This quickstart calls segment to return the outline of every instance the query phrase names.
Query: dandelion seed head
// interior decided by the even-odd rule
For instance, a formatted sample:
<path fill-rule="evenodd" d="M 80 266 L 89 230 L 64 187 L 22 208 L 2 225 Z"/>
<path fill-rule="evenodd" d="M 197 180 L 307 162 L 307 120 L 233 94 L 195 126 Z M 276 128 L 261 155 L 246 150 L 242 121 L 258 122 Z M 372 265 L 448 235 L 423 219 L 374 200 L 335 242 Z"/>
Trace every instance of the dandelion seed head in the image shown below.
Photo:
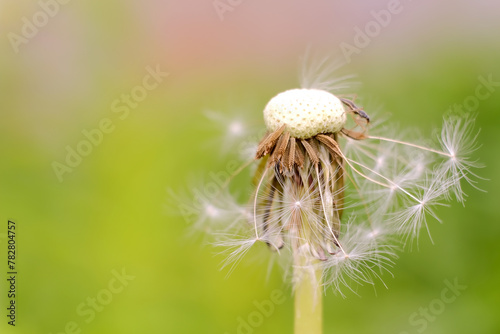
<path fill-rule="evenodd" d="M 350 101 L 350 95 L 340 95 L 336 89 L 348 88 L 347 77 L 332 79 L 328 75 L 338 64 L 329 67 L 325 59 L 321 59 L 319 64 L 305 69 L 300 89 L 291 89 L 278 94 L 269 101 L 263 112 L 267 132 L 257 145 L 254 140 L 238 147 L 244 161 L 254 158 L 260 163 L 255 166 L 254 188 L 250 199 L 251 207 L 239 205 L 234 197 L 224 192 L 220 195 L 199 196 L 198 205 L 186 208 L 186 213 L 190 218 L 195 211 L 200 217 L 193 223 L 207 231 L 219 231 L 215 245 L 225 247 L 227 251 L 223 266 L 231 265 L 231 271 L 255 244 L 266 244 L 284 266 L 285 273 L 293 272 L 291 282 L 300 282 L 300 271 L 322 271 L 324 284 L 343 294 L 342 290 L 353 290 L 355 284 L 373 284 L 392 266 L 396 241 L 400 239 L 406 245 L 409 241 L 418 240 L 421 230 L 425 229 L 432 241 L 427 220 L 431 217 L 439 221 L 436 208 L 443 205 L 453 197 L 463 202 L 464 196 L 460 183 L 461 178 L 475 186 L 477 176 L 472 169 L 482 166 L 469 157 L 477 148 L 477 135 L 472 128 L 474 117 L 466 115 L 447 116 L 439 136 L 440 146 L 429 144 L 428 138 L 414 131 L 402 131 L 392 126 L 377 127 L 381 118 L 373 115 L 370 109 L 362 108 L 356 98 Z M 227 142 L 232 145 L 248 131 L 248 125 L 240 119 L 228 119 L 212 113 L 211 118 L 222 124 Z M 411 136 L 413 141 L 400 139 Z M 347 115 L 351 121 L 346 125 Z"/>
<path fill-rule="evenodd" d="M 342 102 L 335 96 L 327 91 L 316 89 L 293 89 L 278 94 L 269 101 L 264 110 L 264 120 L 268 130 L 271 132 L 275 131 L 285 124 L 290 135 L 296 138 L 309 138 L 321 133 L 335 133 L 341 130 L 346 121 L 346 114 Z"/>

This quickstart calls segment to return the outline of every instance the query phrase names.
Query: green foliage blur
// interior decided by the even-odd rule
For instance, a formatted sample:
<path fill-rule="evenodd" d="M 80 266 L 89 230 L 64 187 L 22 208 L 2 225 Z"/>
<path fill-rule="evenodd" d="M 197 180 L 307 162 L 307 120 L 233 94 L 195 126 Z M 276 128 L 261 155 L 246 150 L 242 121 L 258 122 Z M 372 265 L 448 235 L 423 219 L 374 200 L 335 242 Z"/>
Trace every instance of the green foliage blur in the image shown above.
<path fill-rule="evenodd" d="M 203 111 L 219 110 L 229 118 L 236 114 L 250 120 L 248 126 L 263 127 L 260 115 L 266 102 L 281 90 L 296 88 L 299 58 L 310 43 L 331 49 L 337 55 L 341 41 L 353 44 L 354 28 L 372 20 L 370 11 L 386 7 L 385 1 L 353 5 L 336 2 L 330 7 L 317 0 L 303 6 L 278 0 L 273 6 L 262 1 L 244 2 L 220 20 L 210 1 L 179 2 L 98 1 L 62 3 L 57 13 L 15 53 L 8 33 L 20 33 L 24 17 L 30 18 L 40 10 L 40 4 L 3 1 L 0 7 L 1 28 L 0 85 L 0 333 L 219 333 L 291 333 L 293 329 L 293 300 L 290 287 L 283 283 L 277 267 L 268 275 L 267 260 L 254 260 L 264 250 L 256 249 L 227 278 L 228 270 L 219 270 L 222 257 L 199 235 L 191 236 L 189 224 L 178 214 L 169 190 L 179 193 L 189 188 L 197 176 L 224 170 L 227 160 L 220 155 L 220 135 L 209 128 Z M 429 220 L 434 246 L 424 232 L 417 249 L 401 252 L 391 275 L 384 275 L 385 285 L 363 286 L 343 298 L 329 291 L 325 297 L 324 316 L 325 333 L 419 333 L 500 333 L 500 253 L 497 248 L 499 235 L 500 85 L 475 107 L 481 148 L 473 155 L 487 166 L 479 171 L 481 192 L 466 185 L 468 197 L 465 208 L 457 202 L 437 210 L 444 224 Z M 468 12 L 465 1 L 434 4 L 414 1 L 350 60 L 344 71 L 356 73 L 363 85 L 357 92 L 366 97 L 396 129 L 419 128 L 422 138 L 432 140 L 446 110 L 476 94 L 480 76 L 500 83 L 500 28 L 492 14 L 500 8 L 494 1 L 476 1 L 476 12 Z M 7 324 L 7 220 L 17 223 L 17 315 L 15 328 Z M 94 137 L 96 144 L 82 149 L 90 152 L 58 179 L 53 162 L 64 164 L 69 148 L 74 149 L 108 118 L 108 132 Z M 169 74 L 138 103 L 125 103 L 122 94 L 129 94 L 156 67 Z M 455 280 L 467 287 L 452 303 L 439 304 L 444 287 Z M 274 290 L 283 293 L 284 301 L 259 320 L 257 303 L 270 300 Z M 244 173 L 235 186 L 243 199 L 250 190 L 250 176 Z M 250 320 L 259 324 L 242 330 Z M 421 315 L 429 306 L 428 317 Z"/>

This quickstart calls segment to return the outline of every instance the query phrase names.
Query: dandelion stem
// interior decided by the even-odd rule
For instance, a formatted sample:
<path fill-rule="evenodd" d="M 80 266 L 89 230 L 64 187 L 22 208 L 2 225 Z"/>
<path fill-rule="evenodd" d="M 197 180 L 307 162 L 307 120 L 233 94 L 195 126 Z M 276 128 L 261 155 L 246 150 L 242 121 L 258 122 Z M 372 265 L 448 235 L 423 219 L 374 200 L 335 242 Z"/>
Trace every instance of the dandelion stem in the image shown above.
<path fill-rule="evenodd" d="M 394 139 L 376 136 L 369 136 L 366 138 L 377 140 L 391 142 L 399 144 L 413 147 L 417 148 L 431 152 L 448 157 L 453 158 L 453 155 L 450 154 L 445 152 L 433 149 L 423 146 L 411 143 L 398 140 Z"/>
<path fill-rule="evenodd" d="M 308 259 L 304 253 L 300 254 L 297 249 L 295 253 L 295 258 L 296 266 L 294 270 L 297 281 L 295 285 L 295 307 L 294 334 L 322 334 L 322 315 L 323 311 L 322 300 L 322 278 L 320 269 L 315 268 L 314 264 L 308 263 Z M 311 260 L 309 257 L 309 261 L 318 261 L 316 260 Z"/>

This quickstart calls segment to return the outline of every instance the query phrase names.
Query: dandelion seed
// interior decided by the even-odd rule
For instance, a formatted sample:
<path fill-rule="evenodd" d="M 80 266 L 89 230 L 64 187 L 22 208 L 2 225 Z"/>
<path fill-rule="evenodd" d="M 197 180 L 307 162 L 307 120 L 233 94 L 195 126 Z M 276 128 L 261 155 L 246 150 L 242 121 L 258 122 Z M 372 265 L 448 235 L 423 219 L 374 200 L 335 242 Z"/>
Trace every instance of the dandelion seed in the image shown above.
<path fill-rule="evenodd" d="M 441 132 L 440 141 L 443 149 L 450 155 L 450 159 L 442 164 L 442 172 L 451 174 L 458 181 L 454 183 L 453 191 L 457 199 L 463 203 L 465 194 L 463 191 L 459 180 L 463 178 L 476 189 L 481 190 L 477 185 L 477 179 L 481 179 L 472 169 L 485 167 L 476 160 L 471 160 L 470 155 L 478 149 L 477 138 L 480 132 L 474 132 L 474 128 L 475 118 L 471 115 L 467 114 L 463 115 L 452 114 L 445 117 L 443 127 Z"/>
<path fill-rule="evenodd" d="M 219 240 L 213 243 L 214 246 L 224 248 L 219 254 L 223 254 L 227 257 L 221 266 L 221 270 L 222 269 L 230 265 L 230 269 L 227 275 L 228 275 L 232 272 L 243 257 L 259 239 L 251 237 L 247 238 L 241 236 L 235 235 L 231 235 L 220 234 L 216 235 Z"/>
<path fill-rule="evenodd" d="M 435 206 L 444 206 L 448 204 L 442 202 L 442 200 L 446 198 L 447 194 L 457 181 L 452 178 L 446 178 L 444 174 L 439 174 L 426 179 L 431 184 L 423 186 L 420 190 L 420 194 L 417 201 L 412 203 L 409 199 L 402 210 L 396 213 L 393 221 L 397 226 L 398 231 L 405 236 L 405 245 L 409 238 L 416 238 L 418 242 L 419 232 L 422 227 L 425 227 L 431 241 L 433 242 L 427 222 L 427 216 L 431 216 L 439 222 L 441 222 L 434 210 Z"/>
<path fill-rule="evenodd" d="M 221 133 L 221 137 L 217 141 L 213 141 L 211 146 L 219 147 L 220 152 L 224 154 L 233 151 L 241 145 L 243 145 L 245 149 L 252 146 L 251 144 L 244 141 L 253 131 L 241 115 L 233 115 L 229 117 L 220 112 L 210 110 L 204 111 L 204 113 L 209 122 L 209 125 L 216 129 L 218 133 Z"/>
<path fill-rule="evenodd" d="M 348 251 L 344 254 L 337 253 L 328 260 L 324 267 L 324 280 L 326 285 L 330 284 L 338 294 L 339 292 L 344 298 L 343 287 L 355 293 L 356 293 L 352 286 L 354 284 L 366 284 L 373 285 L 376 279 L 382 281 L 381 274 L 383 271 L 389 272 L 389 268 L 394 264 L 393 259 L 395 255 L 392 247 L 379 245 L 369 241 L 377 237 L 376 230 L 372 230 L 371 234 L 371 238 L 367 239 L 364 231 L 348 223 L 343 239 L 344 247 Z"/>

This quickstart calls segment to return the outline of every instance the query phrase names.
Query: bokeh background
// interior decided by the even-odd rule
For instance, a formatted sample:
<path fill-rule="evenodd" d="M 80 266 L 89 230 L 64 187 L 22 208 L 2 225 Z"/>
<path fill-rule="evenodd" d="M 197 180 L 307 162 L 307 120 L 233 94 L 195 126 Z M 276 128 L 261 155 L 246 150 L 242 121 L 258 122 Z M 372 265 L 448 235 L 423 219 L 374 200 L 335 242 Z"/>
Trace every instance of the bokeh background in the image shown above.
<path fill-rule="evenodd" d="M 219 154 L 227 120 L 240 117 L 249 121 L 244 126 L 263 127 L 259 116 L 266 102 L 279 91 L 297 86 L 300 60 L 308 46 L 341 57 L 340 44 L 353 44 L 355 30 L 374 20 L 371 11 L 386 9 L 391 1 L 219 1 L 232 9 L 219 16 L 212 0 L 71 1 L 54 8 L 54 1 L 0 1 L 0 253 L 2 272 L 0 283 L 1 333 L 72 333 L 72 320 L 85 333 L 238 333 L 239 317 L 245 319 L 257 309 L 252 301 L 269 300 L 273 290 L 281 290 L 287 299 L 251 333 L 291 333 L 293 328 L 293 300 L 277 269 L 268 276 L 266 262 L 243 261 L 230 276 L 218 269 L 223 258 L 214 254 L 214 249 L 203 245 L 203 238 L 189 235 L 190 227 L 171 203 L 170 189 L 180 193 L 209 172 L 225 170 L 225 159 Z M 456 203 L 438 210 L 444 224 L 430 223 L 435 246 L 424 236 L 417 250 L 402 253 L 390 275 L 383 276 L 389 288 L 364 286 L 344 299 L 329 292 L 325 298 L 325 333 L 415 333 L 422 328 L 409 322 L 410 315 L 440 298 L 446 279 L 468 286 L 459 297 L 428 323 L 424 333 L 500 333 L 499 179 L 500 87 L 495 87 L 489 98 L 480 101 L 476 109 L 482 147 L 473 155 L 488 167 L 479 171 L 485 193 L 466 187 L 470 195 L 465 207 Z M 474 95 L 481 75 L 500 82 L 500 4 L 496 1 L 401 1 L 401 11 L 342 69 L 356 74 L 363 85 L 357 93 L 374 99 L 400 128 L 418 127 L 423 136 L 431 136 L 447 109 Z M 16 328 L 6 325 L 6 220 L 13 219 L 18 227 L 18 312 Z M 107 117 L 115 127 L 60 183 L 52 167 L 54 161 L 64 163 L 67 145 L 73 148 L 84 138 L 82 131 L 95 129 Z M 141 84 L 149 66 L 170 74 L 122 119 L 112 110 L 111 103 Z M 76 312 L 88 298 L 108 297 L 109 283 L 122 268 L 134 278 L 88 321 Z M 29 38 L 13 48 L 12 33 L 20 35 L 24 25 L 42 10 L 43 4 L 52 3 L 53 15 Z M 218 132 L 204 115 L 205 110 L 215 110 L 223 115 Z M 242 183 L 242 193 L 250 190 Z"/>

